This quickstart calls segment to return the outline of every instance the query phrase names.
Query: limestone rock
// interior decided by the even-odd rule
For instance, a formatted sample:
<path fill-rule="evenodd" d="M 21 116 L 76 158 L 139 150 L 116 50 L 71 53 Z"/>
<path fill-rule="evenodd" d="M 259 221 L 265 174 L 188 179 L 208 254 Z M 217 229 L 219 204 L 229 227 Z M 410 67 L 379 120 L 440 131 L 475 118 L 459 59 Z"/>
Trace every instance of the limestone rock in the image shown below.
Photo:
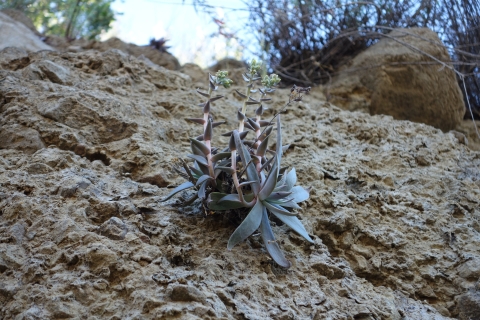
<path fill-rule="evenodd" d="M 466 262 L 460 266 L 458 268 L 459 276 L 463 278 L 476 280 L 480 278 L 480 257 L 476 257 Z"/>
<path fill-rule="evenodd" d="M 23 24 L 29 29 L 37 36 L 41 36 L 40 32 L 38 32 L 38 31 L 33 24 L 32 20 L 25 15 L 22 11 L 8 8 L 9 9 L 4 9 L 0 10 L 0 12 L 19 22 Z"/>
<path fill-rule="evenodd" d="M 476 263 L 480 254 L 480 178 L 478 153 L 468 149 L 456 136 L 424 124 L 395 120 L 389 116 L 344 111 L 312 94 L 289 106 L 282 116 L 283 140 L 291 145 L 283 157 L 284 165 L 297 168 L 298 184 L 310 188 L 310 196 L 297 215 L 315 243 L 309 243 L 272 216 L 272 227 L 278 243 L 293 265 L 288 271 L 273 263 L 256 233 L 230 251 L 225 247 L 240 218 L 233 213 L 212 214 L 200 205 L 176 207 L 176 200 L 160 202 L 174 187 L 185 181 L 171 168 L 189 153 L 189 138 L 199 134 L 199 126 L 183 119 L 201 116 L 200 98 L 191 77 L 136 58 L 121 51 L 35 52 L 11 48 L 0 51 L 0 319 L 39 318 L 98 318 L 259 319 L 444 319 L 460 317 L 460 298 L 478 277 Z M 243 105 L 234 90 L 218 89 L 226 99 L 215 101 L 211 111 L 216 121 L 228 121 L 217 133 L 236 128 L 235 111 Z M 278 89 L 264 114 L 266 120 L 284 106 L 290 90 Z M 215 135 L 214 147 L 228 143 L 228 138 Z"/>
<path fill-rule="evenodd" d="M 197 83 L 199 83 L 201 86 L 204 81 L 208 80 L 208 73 L 205 71 L 199 66 L 195 64 L 191 63 L 187 63 L 181 67 L 180 72 L 181 72 L 188 75 L 192 80 L 192 82 Z"/>
<path fill-rule="evenodd" d="M 471 289 L 467 292 L 457 297 L 456 298 L 458 305 L 458 310 L 459 314 L 458 318 L 461 320 L 480 319 L 480 290 Z"/>
<path fill-rule="evenodd" d="M 205 296 L 201 291 L 196 288 L 192 286 L 182 285 L 174 285 L 170 296 L 173 301 L 190 301 L 205 302 L 206 297 Z"/>
<path fill-rule="evenodd" d="M 140 46 L 133 44 L 124 42 L 117 38 L 111 38 L 103 42 L 98 41 L 81 39 L 72 41 L 67 41 L 64 37 L 50 36 L 46 38 L 46 43 L 57 49 L 58 51 L 71 52 L 81 52 L 87 50 L 96 50 L 102 52 L 108 51 L 114 49 L 121 51 L 128 55 L 141 59 L 146 59 L 157 65 L 170 70 L 180 70 L 180 65 L 178 61 L 174 56 L 167 52 L 162 52 L 154 48 L 147 45 L 145 46 Z"/>
<path fill-rule="evenodd" d="M 228 58 L 224 58 L 208 68 L 212 72 L 214 73 L 220 70 L 229 70 L 242 68 L 246 68 L 248 66 L 245 62 L 237 60 L 238 59 Z"/>
<path fill-rule="evenodd" d="M 433 31 L 425 28 L 413 28 L 411 29 L 397 29 L 388 34 L 388 36 L 355 57 L 341 69 L 338 76 L 334 77 L 331 85 L 328 89 L 332 102 L 337 105 L 349 110 L 360 110 L 375 114 L 391 115 L 396 119 L 425 123 L 445 131 L 453 129 L 461 122 L 465 111 L 462 94 L 458 85 L 455 74 L 451 69 L 443 67 L 426 54 L 448 64 L 450 60 L 447 50 Z"/>
<path fill-rule="evenodd" d="M 113 240 L 123 240 L 128 230 L 127 227 L 124 222 L 120 219 L 116 217 L 112 217 L 101 225 L 98 230 L 100 234 L 109 238 Z"/>
<path fill-rule="evenodd" d="M 480 130 L 480 121 L 463 120 L 454 130 L 460 132 L 465 135 L 463 137 L 459 136 L 457 139 L 459 140 L 459 143 L 463 143 L 473 150 L 480 151 L 480 138 L 477 133 L 477 130 Z M 455 133 L 452 131 L 453 135 Z"/>
<path fill-rule="evenodd" d="M 39 37 L 33 32 L 24 24 L 13 19 L 6 14 L 0 11 L 0 50 L 9 47 L 15 47 L 26 50 L 30 51 L 49 50 L 53 50 L 53 48 L 41 41 Z"/>
<path fill-rule="evenodd" d="M 16 124 L 8 126 L 0 127 L 0 149 L 5 148 L 10 148 L 14 149 L 21 150 L 27 153 L 32 154 L 38 150 L 46 147 L 37 130 Z"/>

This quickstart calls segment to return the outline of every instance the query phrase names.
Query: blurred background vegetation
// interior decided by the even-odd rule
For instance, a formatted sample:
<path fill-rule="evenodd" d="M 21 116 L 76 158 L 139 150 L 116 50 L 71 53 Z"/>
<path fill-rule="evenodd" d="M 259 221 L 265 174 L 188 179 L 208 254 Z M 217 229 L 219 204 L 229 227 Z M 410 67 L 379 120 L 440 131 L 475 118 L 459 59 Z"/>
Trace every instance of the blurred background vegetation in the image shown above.
<path fill-rule="evenodd" d="M 92 39 L 97 39 L 101 33 L 109 30 L 111 26 L 111 22 L 116 18 L 111 6 L 114 0 L 22 0 L 2 0 L 0 3 L 0 9 L 15 9 L 23 12 L 31 19 L 35 27 L 44 35 L 51 35 L 64 36 L 69 39 L 83 38 Z"/>
<path fill-rule="evenodd" d="M 383 0 L 361 1 L 329 0 L 244 0 L 245 7 L 249 14 L 249 18 L 245 23 L 242 34 L 228 34 L 229 38 L 237 37 L 240 43 L 251 40 L 240 39 L 246 34 L 255 38 L 258 50 L 255 54 L 263 59 L 267 64 L 269 71 L 278 73 L 283 78 L 285 86 L 294 83 L 305 85 L 326 84 L 340 66 L 363 50 L 375 43 L 393 28 L 428 27 L 437 33 L 448 49 L 454 65 L 459 74 L 460 87 L 474 108 L 475 117 L 480 120 L 480 80 L 479 76 L 480 48 L 480 0 Z M 113 0 L 0 0 L 0 9 L 11 8 L 24 12 L 33 22 L 35 26 L 42 34 L 63 36 L 69 39 L 85 38 L 90 39 L 99 39 L 100 34 L 109 30 L 115 18 L 115 14 L 111 7 Z M 216 22 L 215 7 L 210 5 L 208 0 L 181 0 L 181 4 L 192 4 L 196 9 L 210 14 Z M 461 79 L 465 79 L 466 91 Z"/>
<path fill-rule="evenodd" d="M 476 0 L 385 0 L 363 1 L 313 0 L 265 0 L 250 0 L 249 4 L 250 16 L 248 26 L 262 44 L 263 53 L 270 68 L 282 76 L 286 82 L 309 85 L 326 84 L 342 64 L 376 42 L 394 28 L 427 27 L 436 32 L 447 48 L 457 71 L 464 76 L 457 77 L 465 98 L 468 98 L 474 109 L 476 119 L 480 119 L 480 79 L 479 75 L 480 49 L 480 2 Z M 466 90 L 461 79 L 465 78 Z"/>

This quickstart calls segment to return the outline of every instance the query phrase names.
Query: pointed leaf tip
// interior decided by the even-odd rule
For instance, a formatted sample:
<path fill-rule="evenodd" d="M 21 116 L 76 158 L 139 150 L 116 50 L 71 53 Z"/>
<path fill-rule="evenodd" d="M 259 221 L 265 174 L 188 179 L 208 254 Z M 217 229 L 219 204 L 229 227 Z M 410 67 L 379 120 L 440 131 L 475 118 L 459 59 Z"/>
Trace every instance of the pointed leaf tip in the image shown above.
<path fill-rule="evenodd" d="M 187 181 L 178 186 L 179 187 L 174 188 L 171 193 L 167 195 L 164 199 L 160 200 L 160 202 L 163 202 L 169 199 L 177 193 L 192 187 L 195 185 L 192 182 L 188 181 Z"/>
<path fill-rule="evenodd" d="M 238 227 L 231 236 L 228 242 L 227 249 L 231 250 L 234 246 L 243 241 L 254 232 L 258 229 L 262 220 L 262 215 L 265 208 L 259 200 L 257 202 L 247 216 Z"/>
<path fill-rule="evenodd" d="M 263 241 L 268 252 L 272 258 L 276 263 L 282 267 L 287 268 L 291 268 L 291 262 L 286 259 L 284 254 L 281 250 L 275 238 L 269 222 L 267 213 L 265 209 L 262 214 L 262 218 L 260 228 Z"/>
<path fill-rule="evenodd" d="M 308 233 L 299 219 L 295 216 L 289 216 L 282 214 L 277 213 L 274 211 L 272 211 L 273 214 L 292 229 L 311 243 L 315 243 L 314 242 L 310 237 Z"/>

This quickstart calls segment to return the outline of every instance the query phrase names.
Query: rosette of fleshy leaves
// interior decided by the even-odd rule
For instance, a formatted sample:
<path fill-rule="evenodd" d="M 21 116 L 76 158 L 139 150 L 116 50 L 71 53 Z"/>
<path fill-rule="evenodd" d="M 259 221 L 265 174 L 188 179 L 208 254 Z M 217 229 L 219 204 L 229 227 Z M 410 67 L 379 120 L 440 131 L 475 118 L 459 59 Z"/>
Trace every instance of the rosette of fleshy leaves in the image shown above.
<path fill-rule="evenodd" d="M 208 99 L 203 104 L 204 118 L 186 119 L 204 126 L 204 134 L 191 140 L 192 153 L 187 156 L 193 160 L 193 166 L 189 166 L 183 161 L 183 170 L 178 171 L 189 180 L 176 188 L 162 201 L 169 199 L 178 192 L 191 188 L 196 190 L 191 198 L 186 200 L 184 204 L 190 204 L 199 197 L 210 210 L 216 211 L 235 210 L 247 208 L 248 214 L 231 236 L 227 246 L 229 250 L 259 229 L 267 251 L 278 265 L 287 268 L 292 265 L 285 257 L 275 239 L 269 220 L 269 212 L 307 240 L 313 242 L 298 217 L 296 210 L 300 208 L 299 203 L 308 199 L 309 195 L 308 190 L 296 185 L 297 176 L 294 168 L 287 172 L 281 168 L 282 151 L 289 146 L 282 146 L 282 138 L 280 116 L 276 117 L 276 150 L 269 150 L 268 145 L 273 129 L 271 121 L 260 120 L 264 109 L 260 102 L 270 100 L 264 98 L 266 94 L 274 91 L 281 79 L 276 75 L 264 76 L 261 81 L 264 89 L 259 89 L 262 97 L 259 101 L 250 97 L 254 80 L 260 80 L 258 76 L 260 65 L 253 59 L 248 72 L 243 75 L 248 84 L 246 94 L 239 93 L 244 100 L 244 107 L 253 104 L 260 104 L 255 113 L 255 118 L 245 117 L 245 107 L 237 116 L 242 125 L 240 129 L 230 132 L 230 144 L 223 149 L 213 148 L 211 144 L 213 128 L 222 123 L 213 122 L 210 115 L 211 103 L 223 97 L 219 96 L 212 97 L 212 92 L 216 90 L 218 85 L 228 87 L 231 83 L 226 72 L 218 72 L 215 76 L 209 75 L 209 92 L 196 91 Z M 242 131 L 245 120 L 245 128 L 252 130 L 257 138 L 253 141 L 245 141 L 248 131 Z M 260 127 L 266 127 L 262 132 Z"/>
<path fill-rule="evenodd" d="M 233 141 L 240 157 L 242 164 L 247 164 L 244 169 L 247 179 L 241 185 L 249 185 L 251 189 L 230 194 L 214 192 L 210 194 L 208 205 L 211 210 L 230 210 L 246 207 L 251 209 L 247 216 L 230 237 L 227 247 L 230 250 L 260 228 L 261 235 L 267 251 L 278 265 L 287 268 L 292 265 L 285 257 L 275 239 L 268 217 L 268 213 L 272 214 L 308 241 L 314 243 L 302 223 L 297 217 L 296 209 L 300 209 L 299 203 L 309 198 L 309 192 L 301 186 L 296 186 L 297 175 L 294 168 L 280 175 L 281 170 L 282 146 L 280 117 L 277 116 L 277 138 L 275 155 L 266 163 L 262 167 L 260 172 L 257 171 L 249 151 L 243 142 L 238 131 L 233 131 Z M 258 149 L 254 156 L 262 156 L 268 142 L 268 136 Z M 268 173 L 263 169 L 272 163 Z"/>

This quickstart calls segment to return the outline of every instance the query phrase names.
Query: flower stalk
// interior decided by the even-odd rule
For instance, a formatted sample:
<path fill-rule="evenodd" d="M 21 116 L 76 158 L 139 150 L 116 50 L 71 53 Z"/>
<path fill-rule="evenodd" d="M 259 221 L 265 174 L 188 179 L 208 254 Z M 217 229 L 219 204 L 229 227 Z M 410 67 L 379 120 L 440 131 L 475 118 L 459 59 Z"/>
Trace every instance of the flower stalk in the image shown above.
<path fill-rule="evenodd" d="M 286 259 L 275 238 L 269 222 L 269 214 L 275 216 L 308 241 L 313 242 L 301 222 L 296 216 L 299 203 L 309 198 L 308 191 L 299 186 L 295 186 L 297 177 L 294 168 L 289 171 L 280 170 L 283 150 L 281 124 L 278 112 L 271 121 L 261 120 L 265 109 L 262 103 L 271 100 L 265 97 L 274 91 L 281 79 L 276 75 L 259 77 L 261 65 L 252 59 L 248 71 L 242 75 L 247 84 L 245 94 L 236 91 L 243 99 L 242 109 L 237 110 L 238 129 L 223 135 L 230 136 L 228 146 L 221 148 L 213 146 L 214 128 L 225 122 L 214 122 L 211 115 L 212 103 L 223 96 L 212 96 L 221 84 L 227 89 L 232 83 L 226 71 L 220 71 L 213 75 L 209 74 L 209 87 L 207 93 L 197 89 L 197 92 L 207 99 L 203 104 L 203 118 L 186 119 L 203 126 L 203 134 L 194 139 L 190 139 L 192 152 L 187 156 L 193 160 L 193 166 L 189 166 L 182 162 L 182 167 L 175 170 L 189 180 L 176 188 L 161 201 L 166 201 L 177 193 L 195 187 L 194 195 L 185 202 L 186 206 L 193 203 L 199 198 L 203 207 L 215 212 L 240 210 L 237 214 L 243 214 L 248 211 L 246 217 L 231 235 L 227 246 L 229 250 L 259 229 L 267 251 L 277 264 L 288 269 L 292 264 Z M 269 150 L 268 144 L 273 132 L 276 117 L 276 150 Z M 256 92 L 254 85 L 257 80 L 261 80 L 263 87 L 258 89 L 261 97 L 257 100 L 250 96 Z M 248 105 L 257 105 L 253 119 L 247 116 Z M 254 131 L 254 141 L 245 141 L 248 131 Z M 294 87 L 295 93 L 300 90 Z M 290 96 L 288 106 L 292 100 Z"/>

